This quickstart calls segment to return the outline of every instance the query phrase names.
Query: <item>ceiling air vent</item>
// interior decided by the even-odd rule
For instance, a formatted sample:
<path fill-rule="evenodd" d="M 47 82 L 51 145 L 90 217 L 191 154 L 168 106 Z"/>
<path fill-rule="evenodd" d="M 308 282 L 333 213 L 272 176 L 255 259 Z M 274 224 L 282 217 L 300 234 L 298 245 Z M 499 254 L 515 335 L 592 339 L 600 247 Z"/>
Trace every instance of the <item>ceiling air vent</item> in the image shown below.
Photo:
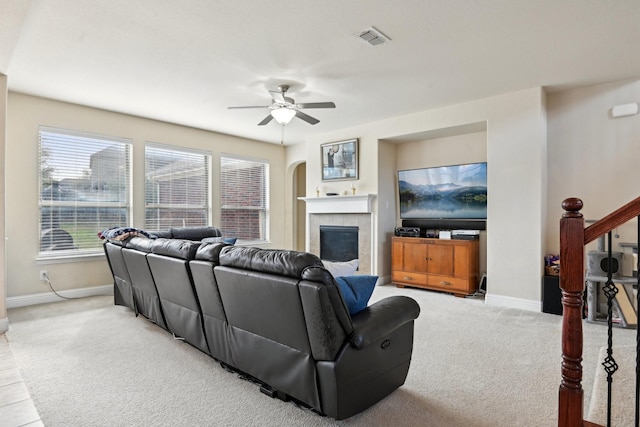
<path fill-rule="evenodd" d="M 377 46 L 385 43 L 392 40 L 373 27 L 370 27 L 355 35 L 360 39 L 372 46 Z"/>

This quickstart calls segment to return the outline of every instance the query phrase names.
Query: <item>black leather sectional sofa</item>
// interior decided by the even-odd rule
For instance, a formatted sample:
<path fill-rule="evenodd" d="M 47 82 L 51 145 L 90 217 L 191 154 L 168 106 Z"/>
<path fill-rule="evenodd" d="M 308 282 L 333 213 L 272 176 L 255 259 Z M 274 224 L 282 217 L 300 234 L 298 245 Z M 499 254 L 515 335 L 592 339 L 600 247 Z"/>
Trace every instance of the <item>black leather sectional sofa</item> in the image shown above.
<path fill-rule="evenodd" d="M 317 412 L 339 420 L 350 417 L 374 404 L 403 384 L 406 378 L 412 354 L 414 321 L 419 315 L 419 306 L 413 299 L 402 296 L 389 297 L 375 303 L 353 316 L 349 314 L 335 281 L 316 256 L 308 253 L 282 250 L 268 250 L 172 238 L 152 239 L 133 237 L 124 241 L 106 241 L 105 250 L 114 279 L 115 304 L 127 306 L 217 360 L 226 368 L 237 372 L 259 384 L 264 393 L 286 400 L 291 399 Z"/>

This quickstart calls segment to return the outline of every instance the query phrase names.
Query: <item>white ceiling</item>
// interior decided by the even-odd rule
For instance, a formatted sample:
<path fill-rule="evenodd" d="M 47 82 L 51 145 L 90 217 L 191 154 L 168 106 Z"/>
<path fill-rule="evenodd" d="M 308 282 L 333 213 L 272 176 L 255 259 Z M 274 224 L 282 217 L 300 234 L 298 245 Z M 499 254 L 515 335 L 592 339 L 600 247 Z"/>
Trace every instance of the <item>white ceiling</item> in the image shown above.
<path fill-rule="evenodd" d="M 101 108 L 279 144 L 282 131 L 274 120 L 266 126 L 257 126 L 269 110 L 227 110 L 228 106 L 270 104 L 269 90 L 276 90 L 279 84 L 290 84 L 289 95 L 299 102 L 336 102 L 337 109 L 303 110 L 321 121 L 315 127 L 295 118 L 285 129 L 285 144 L 301 143 L 311 133 L 323 133 L 391 117 L 538 86 L 554 90 L 584 85 L 640 77 L 640 0 L 299 0 L 191 0 L 187 2 L 167 0 L 0 0 L 0 73 L 7 74 L 9 90 Z M 375 48 L 353 36 L 372 25 L 393 40 Z"/>

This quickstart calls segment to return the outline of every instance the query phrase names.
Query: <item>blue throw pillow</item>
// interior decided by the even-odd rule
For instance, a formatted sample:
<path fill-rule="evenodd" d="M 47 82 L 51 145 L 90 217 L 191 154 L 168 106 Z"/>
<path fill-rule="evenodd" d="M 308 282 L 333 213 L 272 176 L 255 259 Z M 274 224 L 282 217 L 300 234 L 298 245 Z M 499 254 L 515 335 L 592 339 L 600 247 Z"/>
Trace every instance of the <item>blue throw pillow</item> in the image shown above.
<path fill-rule="evenodd" d="M 235 237 L 209 237 L 207 238 L 203 238 L 201 241 L 205 243 L 225 243 L 233 245 L 235 245 L 237 238 Z"/>
<path fill-rule="evenodd" d="M 335 278 L 344 300 L 351 315 L 353 315 L 367 307 L 370 298 L 372 294 L 379 276 L 363 275 L 355 275 L 353 276 L 340 276 Z"/>

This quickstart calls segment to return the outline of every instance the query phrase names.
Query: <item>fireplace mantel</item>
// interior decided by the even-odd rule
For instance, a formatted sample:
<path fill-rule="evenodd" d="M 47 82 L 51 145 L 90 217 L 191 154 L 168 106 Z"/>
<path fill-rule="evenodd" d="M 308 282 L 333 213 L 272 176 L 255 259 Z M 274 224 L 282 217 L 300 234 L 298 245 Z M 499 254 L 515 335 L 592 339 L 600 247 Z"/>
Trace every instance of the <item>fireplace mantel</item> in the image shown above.
<path fill-rule="evenodd" d="M 306 201 L 307 214 L 336 213 L 371 213 L 371 202 L 376 194 L 363 194 L 361 195 L 344 195 L 330 196 L 308 197 L 300 197 L 297 199 Z"/>

